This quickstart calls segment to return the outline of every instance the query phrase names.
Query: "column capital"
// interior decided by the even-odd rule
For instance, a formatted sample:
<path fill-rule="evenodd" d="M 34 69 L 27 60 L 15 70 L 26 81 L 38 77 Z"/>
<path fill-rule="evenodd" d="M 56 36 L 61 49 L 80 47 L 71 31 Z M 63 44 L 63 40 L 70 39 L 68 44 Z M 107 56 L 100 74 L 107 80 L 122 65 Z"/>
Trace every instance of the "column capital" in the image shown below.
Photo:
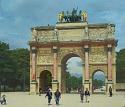
<path fill-rule="evenodd" d="M 54 53 L 58 53 L 59 49 L 57 46 L 53 46 L 52 49 L 53 54 Z"/>
<path fill-rule="evenodd" d="M 112 47 L 107 47 L 107 51 L 110 52 L 112 52 Z"/>
<path fill-rule="evenodd" d="M 52 82 L 53 83 L 58 83 L 58 80 L 57 79 L 53 79 Z"/>
<path fill-rule="evenodd" d="M 84 52 L 89 52 L 90 48 L 89 50 L 89 46 L 88 48 L 84 47 Z"/>
<path fill-rule="evenodd" d="M 89 47 L 90 46 L 86 45 L 84 47 L 84 52 L 89 52 Z"/>
<path fill-rule="evenodd" d="M 85 80 L 84 84 L 87 84 L 91 82 L 89 80 Z"/>
<path fill-rule="evenodd" d="M 33 53 L 37 53 L 37 51 L 36 47 L 31 47 L 31 52 Z"/>

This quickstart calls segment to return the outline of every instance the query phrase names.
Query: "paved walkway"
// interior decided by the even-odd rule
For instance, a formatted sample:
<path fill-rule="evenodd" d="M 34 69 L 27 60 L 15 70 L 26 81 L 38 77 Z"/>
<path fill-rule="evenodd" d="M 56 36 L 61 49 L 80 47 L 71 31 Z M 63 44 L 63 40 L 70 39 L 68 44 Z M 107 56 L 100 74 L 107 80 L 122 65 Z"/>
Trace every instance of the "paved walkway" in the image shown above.
<path fill-rule="evenodd" d="M 124 107 L 125 105 L 125 93 L 124 93 L 117 95 L 119 94 L 112 96 L 114 97 L 109 97 L 106 95 L 91 95 L 89 99 L 90 99 L 90 103 L 82 103 L 80 102 L 80 98 L 78 94 L 64 94 L 62 95 L 59 107 Z M 46 99 L 44 94 L 40 95 L 42 96 L 34 95 L 28 95 L 28 93 L 24 93 L 20 92 L 21 93 L 14 92 L 16 93 L 12 92 L 14 93 L 10 92 L 12 93 L 5 93 L 7 97 L 7 105 L 1 105 L 0 107 L 49 107 L 47 106 L 52 107 L 57 107 L 57 105 L 55 103 L 54 99 L 52 99 L 52 105 L 47 105 L 47 97 Z"/>

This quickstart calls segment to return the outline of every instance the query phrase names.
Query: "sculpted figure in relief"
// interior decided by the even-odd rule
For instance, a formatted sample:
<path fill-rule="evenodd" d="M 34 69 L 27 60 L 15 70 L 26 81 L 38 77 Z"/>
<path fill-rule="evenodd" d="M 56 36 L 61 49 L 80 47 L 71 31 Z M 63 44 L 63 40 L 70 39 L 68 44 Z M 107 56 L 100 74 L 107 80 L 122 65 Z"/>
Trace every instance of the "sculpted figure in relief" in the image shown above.
<path fill-rule="evenodd" d="M 37 41 L 37 32 L 35 28 L 34 28 L 32 32 L 32 39 L 33 41 Z"/>
<path fill-rule="evenodd" d="M 104 49 L 105 48 L 99 47 L 95 47 L 97 48 L 92 48 L 91 50 L 90 57 L 90 61 L 93 62 L 106 62 L 107 59 L 106 56 Z"/>
<path fill-rule="evenodd" d="M 109 25 L 108 28 L 108 38 L 112 38 L 115 32 L 115 28 Z"/>
<path fill-rule="evenodd" d="M 39 56 L 38 59 L 38 63 L 41 64 L 48 64 L 52 63 L 51 56 Z"/>
<path fill-rule="evenodd" d="M 64 17 L 64 11 L 63 11 L 58 14 L 58 18 L 59 22 L 62 22 Z"/>
<path fill-rule="evenodd" d="M 86 11 L 84 11 L 81 13 L 81 17 L 82 21 L 87 22 L 87 20 L 88 16 Z"/>

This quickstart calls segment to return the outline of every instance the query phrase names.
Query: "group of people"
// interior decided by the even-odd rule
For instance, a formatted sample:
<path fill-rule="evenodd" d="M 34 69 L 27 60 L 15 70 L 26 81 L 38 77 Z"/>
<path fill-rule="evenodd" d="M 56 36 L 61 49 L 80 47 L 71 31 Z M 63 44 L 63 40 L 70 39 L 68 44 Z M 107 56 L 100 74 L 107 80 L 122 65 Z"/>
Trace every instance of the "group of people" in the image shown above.
<path fill-rule="evenodd" d="M 85 97 L 85 102 L 88 103 L 89 103 L 89 99 L 88 99 L 90 95 L 90 93 L 87 87 L 85 91 L 84 92 L 84 87 L 81 87 L 79 91 L 80 95 L 80 97 L 82 104 L 84 101 L 84 95 Z M 59 101 L 61 97 L 61 92 L 57 89 L 55 93 L 54 91 L 54 96 L 56 104 L 57 105 L 59 105 Z M 51 103 L 52 95 L 51 89 L 49 88 L 46 93 L 45 97 L 48 97 L 48 105 L 52 104 Z M 109 97 L 112 97 L 112 88 L 110 85 L 109 90 Z"/>
<path fill-rule="evenodd" d="M 61 92 L 57 89 L 55 93 L 54 94 L 56 105 L 59 105 L 59 101 L 61 97 Z M 52 95 L 51 89 L 47 89 L 49 90 L 47 91 L 45 97 L 48 97 L 48 105 L 52 104 L 51 103 Z"/>
<path fill-rule="evenodd" d="M 79 90 L 81 101 L 83 104 L 84 97 L 85 95 L 85 100 L 88 104 L 89 103 L 88 96 L 90 96 L 90 93 L 87 87 L 84 93 L 84 87 L 80 87 L 82 88 Z M 112 92 L 112 87 L 110 85 L 109 90 L 109 97 L 112 97 L 113 93 Z"/>
<path fill-rule="evenodd" d="M 85 100 L 88 104 L 89 102 L 88 97 L 90 96 L 90 92 L 89 92 L 88 88 L 86 88 L 85 92 L 83 87 L 79 90 L 81 102 L 83 103 L 84 97 L 85 95 Z"/>

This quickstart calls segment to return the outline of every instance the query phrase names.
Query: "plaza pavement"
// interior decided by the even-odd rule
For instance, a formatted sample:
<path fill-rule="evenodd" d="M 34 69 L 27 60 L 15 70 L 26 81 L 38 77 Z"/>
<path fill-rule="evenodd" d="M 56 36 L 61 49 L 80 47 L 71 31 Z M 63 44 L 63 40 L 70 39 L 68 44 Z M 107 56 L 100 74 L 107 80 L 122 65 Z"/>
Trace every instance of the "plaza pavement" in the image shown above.
<path fill-rule="evenodd" d="M 90 101 L 90 103 L 82 103 L 80 102 L 80 98 L 79 94 L 62 94 L 62 97 L 61 98 L 59 107 L 124 107 L 125 105 L 125 93 L 119 93 L 115 94 L 113 97 L 109 97 L 106 95 L 99 95 L 95 94 L 91 95 L 89 99 Z M 0 105 L 0 107 L 49 107 L 47 106 L 52 107 L 57 107 L 57 105 L 55 103 L 54 99 L 52 99 L 52 105 L 48 105 L 47 102 L 47 98 L 45 98 L 45 94 L 40 95 L 42 96 L 36 95 L 28 95 L 28 93 L 24 92 L 26 93 L 20 92 L 9 92 L 5 93 L 1 93 L 4 94 L 7 96 L 7 105 Z"/>

